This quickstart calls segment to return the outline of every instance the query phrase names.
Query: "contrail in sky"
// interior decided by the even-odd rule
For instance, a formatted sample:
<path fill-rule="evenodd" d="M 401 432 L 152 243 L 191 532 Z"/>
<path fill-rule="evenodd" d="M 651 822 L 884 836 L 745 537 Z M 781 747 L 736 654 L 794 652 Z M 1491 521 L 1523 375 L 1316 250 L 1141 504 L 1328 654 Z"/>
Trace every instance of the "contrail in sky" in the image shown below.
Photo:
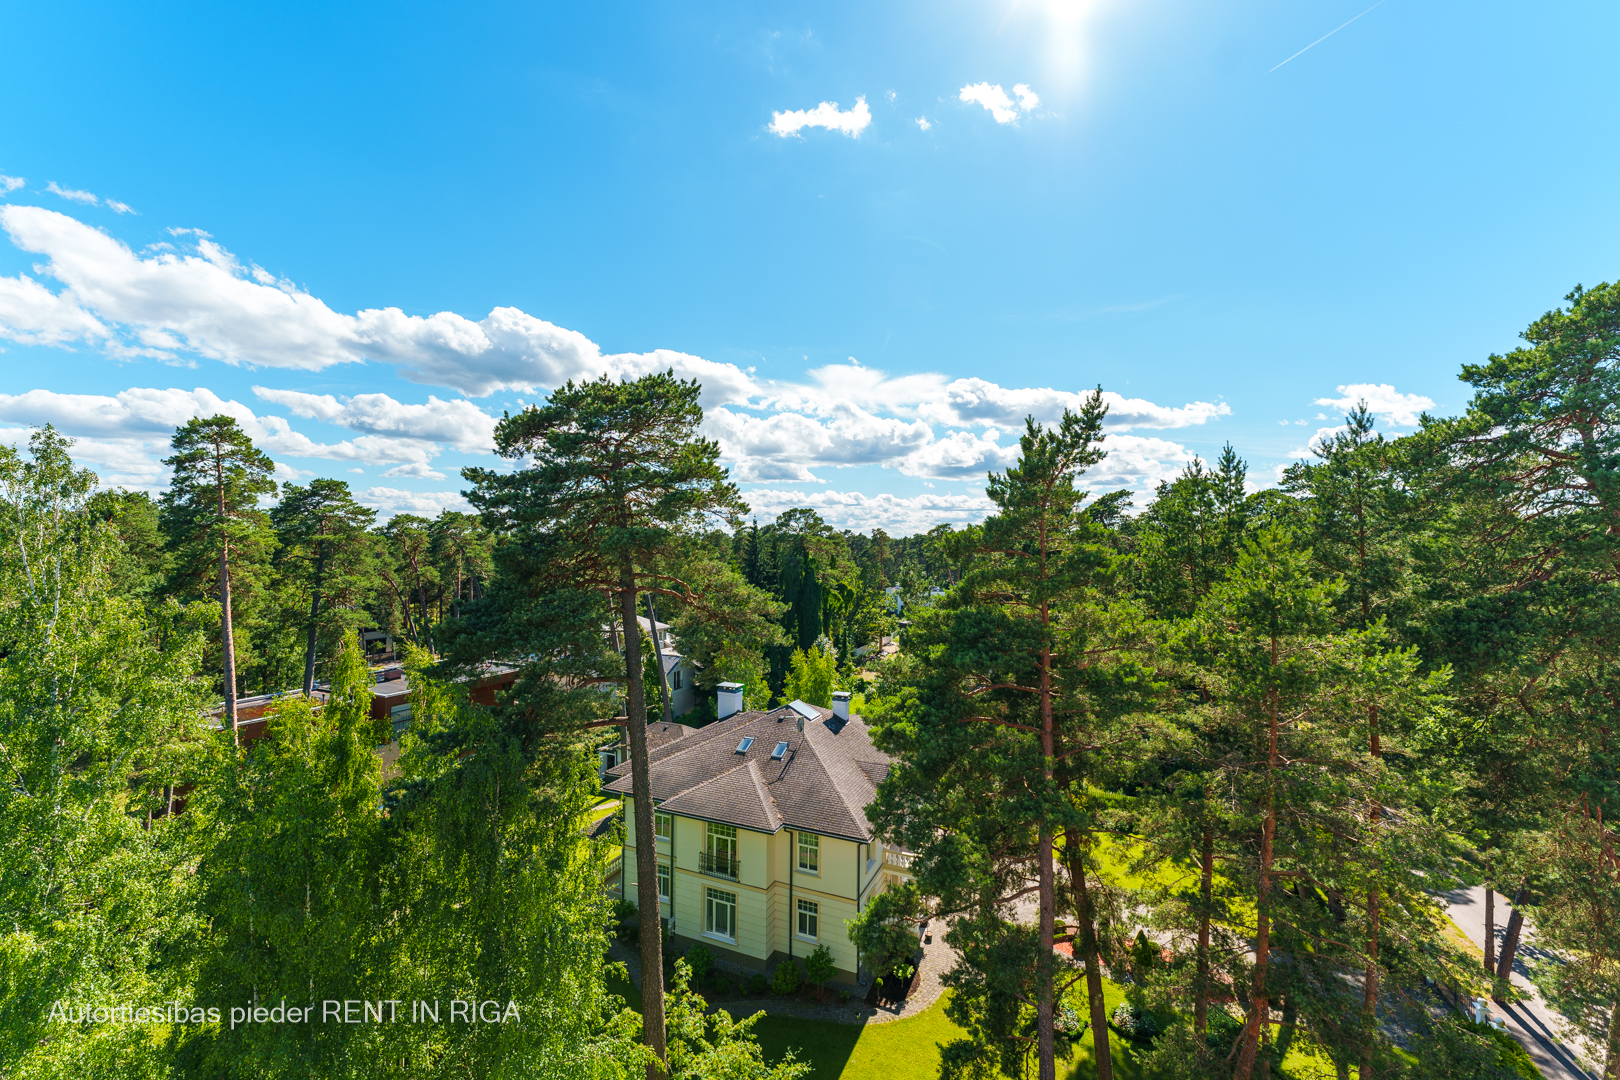
<path fill-rule="evenodd" d="M 1273 72 L 1297 57 L 1356 21 L 1382 4 L 1386 0 L 1379 0 L 1375 4 L 1322 37 L 1313 42 L 1289 57 L 1274 67 L 1269 72 Z"/>

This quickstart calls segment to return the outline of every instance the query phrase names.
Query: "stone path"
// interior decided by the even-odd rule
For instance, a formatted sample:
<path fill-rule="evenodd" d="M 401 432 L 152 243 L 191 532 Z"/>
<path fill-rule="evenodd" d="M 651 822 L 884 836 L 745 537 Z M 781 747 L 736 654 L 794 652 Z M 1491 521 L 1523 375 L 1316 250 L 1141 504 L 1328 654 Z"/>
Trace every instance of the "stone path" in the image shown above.
<path fill-rule="evenodd" d="M 875 1007 L 853 998 L 848 1005 L 835 1002 L 813 1003 L 764 998 L 711 1002 L 711 1009 L 724 1009 L 735 1017 L 749 1016 L 761 1011 L 769 1015 L 860 1025 L 887 1023 L 912 1017 L 932 1006 L 944 991 L 942 976 L 955 965 L 958 953 L 943 942 L 945 926 L 939 919 L 928 925 L 934 941 L 923 946 L 923 957 L 912 994 L 898 1006 Z M 632 983 L 641 988 L 640 957 L 617 940 L 610 948 L 609 960 L 625 963 Z"/>
<path fill-rule="evenodd" d="M 1598 1072 L 1583 1070 L 1582 1053 L 1587 1049 L 1578 1043 L 1573 1045 L 1561 1034 L 1567 1024 L 1563 1017 L 1548 1006 L 1528 976 L 1525 959 L 1541 955 L 1534 944 L 1534 929 L 1527 919 L 1521 932 L 1521 941 L 1510 978 L 1512 986 L 1524 994 L 1523 1000 L 1512 1004 L 1496 1001 L 1490 1002 L 1490 1016 L 1504 1018 L 1508 1029 L 1524 1046 L 1547 1080 L 1598 1080 Z M 1484 888 L 1473 886 L 1442 894 L 1452 920 L 1482 951 L 1484 943 Z M 1507 899 L 1497 894 L 1494 925 L 1498 956 L 1511 910 Z"/>

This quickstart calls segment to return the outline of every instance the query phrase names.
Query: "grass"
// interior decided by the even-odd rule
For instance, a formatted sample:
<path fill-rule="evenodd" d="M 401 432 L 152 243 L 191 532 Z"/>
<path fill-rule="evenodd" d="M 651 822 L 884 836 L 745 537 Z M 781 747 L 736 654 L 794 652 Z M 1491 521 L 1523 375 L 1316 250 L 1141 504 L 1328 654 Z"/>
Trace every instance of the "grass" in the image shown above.
<path fill-rule="evenodd" d="M 768 1061 L 777 1062 L 791 1048 L 797 1059 L 812 1064 L 811 1080 L 936 1080 L 939 1074 L 939 1047 L 961 1037 L 965 1032 L 946 1016 L 944 996 L 923 1012 L 905 1020 L 863 1026 L 767 1015 L 755 1024 L 754 1032 Z M 1137 1047 L 1110 1028 L 1108 1034 L 1115 1075 L 1119 1080 L 1157 1080 L 1139 1063 Z M 1280 1073 L 1291 1080 L 1332 1080 L 1336 1073 L 1330 1062 L 1291 1048 Z M 1059 1074 L 1065 1080 L 1093 1080 L 1096 1074 L 1089 1031 L 1071 1058 L 1060 1063 Z M 633 1010 L 641 1010 L 641 992 L 616 974 L 609 974 L 609 990 L 623 997 Z M 1104 1002 L 1108 1014 L 1127 999 L 1124 987 L 1104 979 Z M 1084 1016 L 1090 1016 L 1082 991 L 1072 1002 Z"/>

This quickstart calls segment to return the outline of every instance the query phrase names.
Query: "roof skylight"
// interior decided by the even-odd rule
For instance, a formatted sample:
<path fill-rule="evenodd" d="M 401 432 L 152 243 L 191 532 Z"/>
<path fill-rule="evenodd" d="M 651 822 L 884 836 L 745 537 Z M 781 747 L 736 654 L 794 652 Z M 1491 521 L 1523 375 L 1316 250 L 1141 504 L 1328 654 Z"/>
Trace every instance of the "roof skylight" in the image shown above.
<path fill-rule="evenodd" d="M 807 720 L 815 721 L 819 719 L 819 711 L 813 706 L 801 700 L 796 699 L 788 706 L 799 715 Z"/>
<path fill-rule="evenodd" d="M 777 743 L 770 756 L 772 760 L 782 760 L 785 756 L 789 745 L 787 741 L 781 741 Z"/>
<path fill-rule="evenodd" d="M 738 754 L 745 754 L 751 747 L 755 740 L 753 737 L 743 737 L 734 752 Z"/>

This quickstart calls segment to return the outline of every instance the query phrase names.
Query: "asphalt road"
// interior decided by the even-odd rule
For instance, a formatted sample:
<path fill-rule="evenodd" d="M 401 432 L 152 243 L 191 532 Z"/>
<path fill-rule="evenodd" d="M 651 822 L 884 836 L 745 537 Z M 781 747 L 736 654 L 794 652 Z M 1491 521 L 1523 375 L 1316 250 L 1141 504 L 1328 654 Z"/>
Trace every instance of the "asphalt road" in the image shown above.
<path fill-rule="evenodd" d="M 1559 1033 L 1565 1026 L 1561 1017 L 1547 1006 L 1527 976 L 1526 960 L 1538 955 L 1534 941 L 1533 925 L 1526 919 L 1510 980 L 1511 984 L 1526 993 L 1527 999 L 1511 1005 L 1496 1001 L 1490 1003 L 1490 1016 L 1504 1018 L 1508 1030 L 1523 1044 L 1547 1080 L 1600 1080 L 1599 1072 L 1582 1070 L 1579 1048 L 1567 1043 Z M 1484 948 L 1484 888 L 1475 886 L 1444 894 L 1451 918 L 1475 945 Z M 1494 927 L 1498 956 L 1511 910 L 1507 899 L 1498 893 L 1494 905 Z"/>

